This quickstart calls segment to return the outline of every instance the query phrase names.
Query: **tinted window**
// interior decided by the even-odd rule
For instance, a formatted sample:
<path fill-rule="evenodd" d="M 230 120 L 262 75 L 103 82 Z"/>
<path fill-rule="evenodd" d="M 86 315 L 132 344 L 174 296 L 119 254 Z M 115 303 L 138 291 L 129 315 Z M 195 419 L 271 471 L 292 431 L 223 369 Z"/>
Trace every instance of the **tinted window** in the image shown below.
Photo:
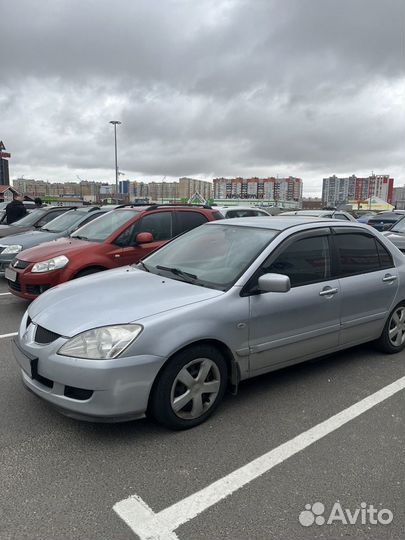
<path fill-rule="evenodd" d="M 167 240 L 172 238 L 172 212 L 158 212 L 160 213 L 149 214 L 142 218 L 141 223 L 139 228 L 139 232 L 150 232 L 153 236 L 154 241 Z"/>
<path fill-rule="evenodd" d="M 139 231 L 139 221 L 137 221 L 122 232 L 121 234 L 114 242 L 114 244 L 116 244 L 122 247 L 134 245 L 135 241 L 135 237 L 136 235 Z"/>
<path fill-rule="evenodd" d="M 378 244 L 374 237 L 353 233 L 348 234 L 338 234 L 334 237 L 337 250 L 340 275 L 346 276 L 375 271 L 380 269 L 380 260 Z"/>
<path fill-rule="evenodd" d="M 186 211 L 182 212 L 177 210 L 176 215 L 177 224 L 176 229 L 176 235 L 188 231 L 197 227 L 207 222 L 209 220 L 202 213 L 191 211 Z"/>
<path fill-rule="evenodd" d="M 269 259 L 269 264 L 263 267 L 264 273 L 277 273 L 289 276 L 293 287 L 321 281 L 329 278 L 330 272 L 330 261 L 328 240 L 326 236 L 319 236 L 298 240 L 286 248 L 275 260 Z"/>
<path fill-rule="evenodd" d="M 379 257 L 380 266 L 383 268 L 392 268 L 394 265 L 393 260 L 391 255 L 384 246 L 377 241 L 376 240 Z"/>

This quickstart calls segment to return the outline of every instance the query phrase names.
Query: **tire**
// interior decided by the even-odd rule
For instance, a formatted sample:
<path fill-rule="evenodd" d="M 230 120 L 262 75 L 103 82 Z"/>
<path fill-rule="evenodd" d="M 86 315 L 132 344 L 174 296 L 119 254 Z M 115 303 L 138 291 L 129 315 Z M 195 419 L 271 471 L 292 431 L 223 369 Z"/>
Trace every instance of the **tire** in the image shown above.
<path fill-rule="evenodd" d="M 381 336 L 376 342 L 377 348 L 384 353 L 393 354 L 400 352 L 405 349 L 405 302 L 400 302 L 392 311 L 385 325 Z"/>
<path fill-rule="evenodd" d="M 96 273 L 103 271 L 103 269 L 97 268 L 87 268 L 89 269 L 85 269 L 79 272 L 75 275 L 75 279 L 83 277 Z"/>
<path fill-rule="evenodd" d="M 223 398 L 227 385 L 227 367 L 226 362 L 221 353 L 214 347 L 207 345 L 196 345 L 174 355 L 160 374 L 152 392 L 149 410 L 152 417 L 159 423 L 171 429 L 178 430 L 185 430 L 196 426 L 202 423 L 216 410 Z M 212 392 L 202 392 L 203 388 L 212 390 Z"/>

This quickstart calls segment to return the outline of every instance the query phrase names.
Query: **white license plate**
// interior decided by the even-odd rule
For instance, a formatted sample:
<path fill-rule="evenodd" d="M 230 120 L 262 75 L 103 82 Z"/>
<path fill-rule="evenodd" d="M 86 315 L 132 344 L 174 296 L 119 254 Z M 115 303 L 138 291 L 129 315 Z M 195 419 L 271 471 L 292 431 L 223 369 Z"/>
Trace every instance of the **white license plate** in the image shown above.
<path fill-rule="evenodd" d="M 10 268 L 6 268 L 5 271 L 5 278 L 10 281 L 15 282 L 17 278 L 17 274 L 14 270 Z"/>

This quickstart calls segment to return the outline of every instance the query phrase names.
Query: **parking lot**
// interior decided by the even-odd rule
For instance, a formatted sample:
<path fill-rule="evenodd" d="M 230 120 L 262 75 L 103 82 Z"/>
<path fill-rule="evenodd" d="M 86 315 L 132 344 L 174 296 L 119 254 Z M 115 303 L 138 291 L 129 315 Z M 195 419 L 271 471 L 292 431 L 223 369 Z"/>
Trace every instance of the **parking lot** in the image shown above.
<path fill-rule="evenodd" d="M 62 416 L 23 388 L 11 351 L 11 339 L 28 304 L 7 293 L 5 282 L 0 280 L 1 434 L 1 470 L 0 539 L 88 539 L 175 538 L 183 539 L 352 538 L 402 538 L 405 525 L 404 398 L 403 384 L 379 395 L 362 413 L 359 403 L 404 377 L 405 355 L 382 355 L 369 346 L 363 346 L 242 383 L 238 396 L 229 395 L 218 413 L 196 429 L 183 432 L 170 432 L 147 420 L 118 424 L 98 424 L 79 422 Z M 375 523 L 359 518 L 352 524 L 336 519 L 328 524 L 328 516 L 335 502 L 353 513 L 365 503 L 379 510 L 388 509 L 393 517 L 389 524 Z M 323 519 L 311 525 L 300 514 L 315 502 L 323 503 Z M 323 431 L 323 423 L 346 409 L 347 417 L 339 427 L 333 419 Z M 313 444 L 306 443 L 302 434 L 315 427 Z M 265 455 L 261 469 L 251 462 Z M 128 504 L 119 502 L 136 495 Z"/>

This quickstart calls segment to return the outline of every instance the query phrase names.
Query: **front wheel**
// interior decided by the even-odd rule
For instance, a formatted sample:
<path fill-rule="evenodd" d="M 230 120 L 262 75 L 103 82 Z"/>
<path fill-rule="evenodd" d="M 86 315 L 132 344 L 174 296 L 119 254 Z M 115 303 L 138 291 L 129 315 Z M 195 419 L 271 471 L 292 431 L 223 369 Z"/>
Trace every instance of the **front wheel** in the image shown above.
<path fill-rule="evenodd" d="M 227 367 L 224 358 L 216 348 L 206 345 L 202 345 L 189 348 L 175 355 L 168 363 L 161 373 L 151 396 L 150 412 L 157 421 L 169 428 L 179 430 L 191 428 L 205 421 L 215 410 L 219 405 L 225 392 L 227 383 Z"/>
<path fill-rule="evenodd" d="M 405 347 L 405 302 L 398 304 L 391 313 L 386 323 L 382 334 L 376 343 L 377 347 L 383 352 L 393 354 L 402 351 Z"/>

